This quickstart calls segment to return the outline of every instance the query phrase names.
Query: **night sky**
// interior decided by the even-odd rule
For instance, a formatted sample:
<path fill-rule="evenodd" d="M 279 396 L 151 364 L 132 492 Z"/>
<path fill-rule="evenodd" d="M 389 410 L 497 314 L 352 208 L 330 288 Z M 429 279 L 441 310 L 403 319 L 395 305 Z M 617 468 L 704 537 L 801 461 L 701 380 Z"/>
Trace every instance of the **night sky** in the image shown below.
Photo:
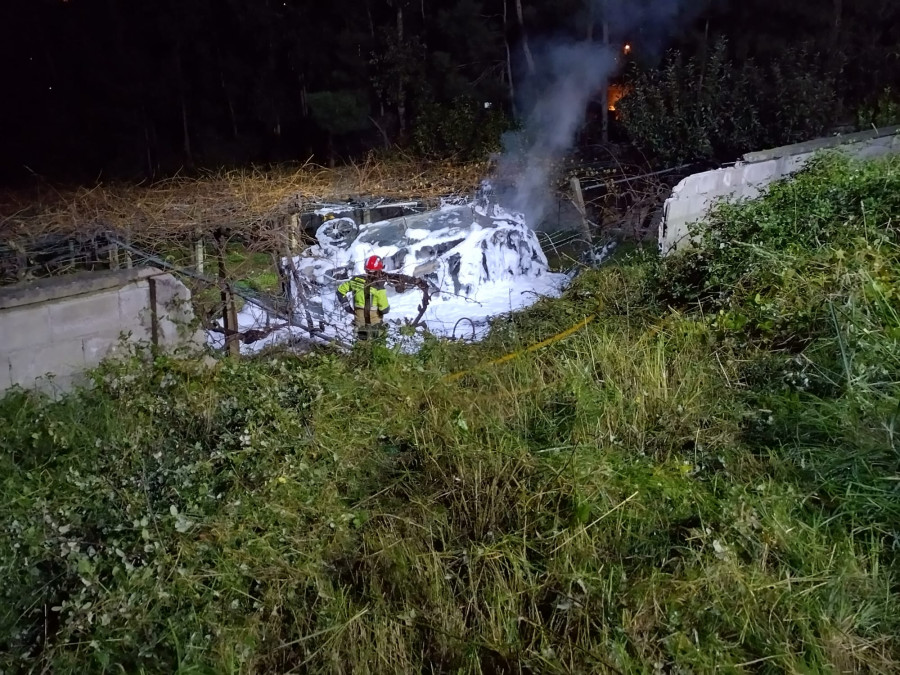
<path fill-rule="evenodd" d="M 551 40 L 601 39 L 603 25 L 582 0 L 524 0 L 523 26 L 518 24 L 513 1 L 495 0 L 336 0 L 326 3 L 298 0 L 164 0 L 136 3 L 113 0 L 9 0 L 2 9 L 4 76 L 0 176 L 5 182 L 26 182 L 37 177 L 83 182 L 114 177 L 140 179 L 211 167 L 317 159 L 342 161 L 386 145 L 416 151 L 433 131 L 426 123 L 462 101 L 492 102 L 494 109 L 511 115 L 509 72 L 515 85 L 523 82 L 522 32 L 534 43 Z M 899 3 L 891 0 L 848 2 L 749 0 L 740 3 L 714 0 L 685 4 L 663 30 L 644 30 L 648 21 L 612 39 L 634 42 L 633 60 L 644 68 L 658 65 L 667 47 L 679 47 L 686 56 L 706 54 L 715 40 L 725 38 L 735 62 L 777 63 L 799 45 L 807 46 L 836 73 L 839 101 L 831 121 L 836 124 L 855 119 L 855 109 L 889 86 L 898 87 Z M 644 7 L 678 4 L 659 0 Z"/>

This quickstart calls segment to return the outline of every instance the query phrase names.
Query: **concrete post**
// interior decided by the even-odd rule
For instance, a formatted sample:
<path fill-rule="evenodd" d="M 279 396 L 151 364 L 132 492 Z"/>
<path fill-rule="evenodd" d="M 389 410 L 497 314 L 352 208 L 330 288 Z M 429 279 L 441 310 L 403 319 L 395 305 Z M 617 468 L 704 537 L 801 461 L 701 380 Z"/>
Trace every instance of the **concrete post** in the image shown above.
<path fill-rule="evenodd" d="M 299 248 L 298 238 L 300 227 L 300 215 L 295 213 L 290 216 L 289 225 L 289 251 L 292 255 Z"/>
<path fill-rule="evenodd" d="M 586 214 L 586 208 L 579 179 L 576 177 L 571 177 L 570 184 L 573 194 L 573 202 L 580 215 L 582 233 L 585 241 L 589 248 L 593 246 L 589 223 Z"/>
<path fill-rule="evenodd" d="M 221 233 L 216 232 L 216 242 L 218 269 L 218 274 L 223 310 L 223 325 L 225 332 L 225 344 L 227 352 L 233 356 L 240 356 L 240 339 L 235 302 L 230 283 L 228 282 L 225 263 L 225 245 Z"/>
<path fill-rule="evenodd" d="M 109 266 L 110 270 L 115 270 L 119 269 L 119 247 L 115 244 L 111 244 L 108 250 Z"/>
<path fill-rule="evenodd" d="M 205 250 L 202 234 L 198 233 L 197 237 L 194 243 L 193 259 L 195 271 L 199 274 L 204 274 Z"/>

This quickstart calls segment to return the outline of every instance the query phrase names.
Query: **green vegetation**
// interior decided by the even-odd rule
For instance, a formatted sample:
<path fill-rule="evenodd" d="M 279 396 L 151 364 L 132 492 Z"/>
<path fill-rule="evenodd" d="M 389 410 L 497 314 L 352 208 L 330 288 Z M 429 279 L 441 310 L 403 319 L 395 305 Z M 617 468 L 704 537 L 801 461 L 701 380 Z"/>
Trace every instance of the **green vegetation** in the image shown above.
<path fill-rule="evenodd" d="M 431 341 L 414 357 L 367 345 L 347 357 L 325 350 L 305 356 L 272 353 L 211 368 L 161 357 L 107 365 L 94 374 L 94 388 L 55 402 L 16 392 L 0 402 L 0 574 L 0 668 L 90 672 L 745 672 L 892 672 L 900 659 L 897 549 L 900 524 L 900 465 L 895 430 L 900 404 L 900 253 L 896 219 L 900 211 L 900 159 L 862 165 L 828 157 L 758 202 L 722 206 L 698 233 L 698 249 L 664 261 L 636 254 L 580 277 L 566 296 L 499 322 L 487 341 L 474 347 Z M 569 339 L 494 367 L 478 365 L 548 337 L 595 313 L 599 318 Z M 470 372 L 455 382 L 443 378 L 458 369 Z"/>
<path fill-rule="evenodd" d="M 796 143 L 822 136 L 835 121 L 838 101 L 836 78 L 827 61 L 802 49 L 788 49 L 781 60 L 764 65 L 751 61 L 737 63 L 729 55 L 728 45 L 724 40 L 717 43 L 708 54 L 687 59 L 678 51 L 673 52 L 662 69 L 632 70 L 632 90 L 619 104 L 623 124 L 631 141 L 644 152 L 670 163 L 703 159 L 732 159 L 750 150 Z"/>
<path fill-rule="evenodd" d="M 228 277 L 234 280 L 234 285 L 237 289 L 262 293 L 277 294 L 281 291 L 280 286 L 281 282 L 275 267 L 275 261 L 270 254 L 259 252 L 251 252 L 243 243 L 231 242 L 226 245 L 225 261 Z M 201 316 L 208 317 L 220 315 L 222 306 L 221 289 L 199 281 L 189 279 L 187 283 L 191 284 L 195 310 Z M 207 264 L 212 266 L 206 271 L 210 277 L 216 274 L 216 259 L 208 259 Z M 238 311 L 243 307 L 244 299 L 238 296 L 235 300 L 235 306 Z M 184 266 L 191 266 L 188 261 Z"/>
<path fill-rule="evenodd" d="M 499 151 L 501 146 L 501 135 L 511 127 L 510 121 L 502 111 L 492 107 L 486 109 L 472 98 L 459 97 L 453 101 L 451 105 L 439 105 L 432 102 L 423 103 L 413 133 L 414 145 L 418 154 L 425 157 L 452 157 L 466 160 L 482 158 L 490 153 Z"/>
<path fill-rule="evenodd" d="M 858 126 L 863 129 L 876 128 L 900 124 L 900 94 L 887 86 L 872 105 L 864 106 L 858 111 Z"/>
<path fill-rule="evenodd" d="M 244 244 L 232 243 L 227 246 L 226 259 L 226 268 L 230 277 L 236 279 L 235 285 L 259 292 L 277 293 L 280 289 L 280 281 L 275 266 L 275 261 L 271 255 L 263 252 L 250 252 Z"/>

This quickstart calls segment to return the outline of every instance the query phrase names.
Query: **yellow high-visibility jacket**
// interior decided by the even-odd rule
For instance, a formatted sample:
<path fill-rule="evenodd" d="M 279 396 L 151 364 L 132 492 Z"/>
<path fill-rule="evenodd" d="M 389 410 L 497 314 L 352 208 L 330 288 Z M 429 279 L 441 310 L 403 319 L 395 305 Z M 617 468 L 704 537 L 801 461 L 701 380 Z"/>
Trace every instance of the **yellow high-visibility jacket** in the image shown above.
<path fill-rule="evenodd" d="M 339 296 L 345 297 L 352 292 L 353 296 L 353 304 L 355 309 L 376 310 L 382 315 L 389 312 L 389 304 L 386 291 L 383 282 L 369 279 L 365 276 L 355 276 L 340 285 L 337 292 Z"/>

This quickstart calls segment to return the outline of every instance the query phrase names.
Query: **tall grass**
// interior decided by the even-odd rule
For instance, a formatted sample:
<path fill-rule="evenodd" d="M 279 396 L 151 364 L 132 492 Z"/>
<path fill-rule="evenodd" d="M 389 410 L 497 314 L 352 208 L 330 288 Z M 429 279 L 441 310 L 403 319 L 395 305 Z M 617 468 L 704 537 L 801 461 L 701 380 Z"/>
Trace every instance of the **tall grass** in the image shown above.
<path fill-rule="evenodd" d="M 670 291 L 686 287 L 690 261 L 655 262 L 636 257 L 582 276 L 562 300 L 547 301 L 496 326 L 488 340 L 474 347 L 431 341 L 414 357 L 367 345 L 348 357 L 322 352 L 301 357 L 274 353 L 249 361 L 224 361 L 212 370 L 163 358 L 106 365 L 96 373 L 94 388 L 55 402 L 16 392 L 0 402 L 0 528 L 0 653 L 5 670 L 164 672 L 502 673 L 641 672 L 891 672 L 897 668 L 897 456 L 896 299 L 888 283 L 897 269 L 893 243 L 849 245 L 824 241 L 786 250 L 761 240 L 753 243 L 771 264 L 737 271 L 742 291 L 675 302 Z M 493 367 L 486 362 L 548 337 L 596 312 L 597 320 L 564 341 Z M 826 194 L 856 165 L 836 163 L 802 178 Z M 890 218 L 866 224 L 893 237 Z M 897 166 L 878 164 L 887 185 Z"/>

